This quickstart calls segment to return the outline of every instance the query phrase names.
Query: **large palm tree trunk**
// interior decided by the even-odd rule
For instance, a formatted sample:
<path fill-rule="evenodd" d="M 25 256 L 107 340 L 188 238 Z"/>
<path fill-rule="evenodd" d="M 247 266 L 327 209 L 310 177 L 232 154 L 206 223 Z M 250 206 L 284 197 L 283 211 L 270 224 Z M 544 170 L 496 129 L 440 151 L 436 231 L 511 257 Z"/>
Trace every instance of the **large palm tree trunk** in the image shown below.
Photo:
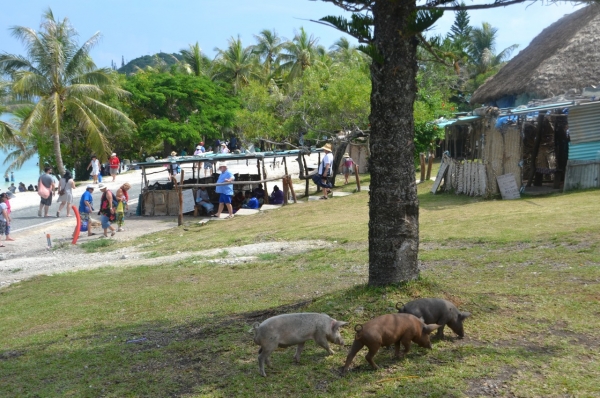
<path fill-rule="evenodd" d="M 418 203 L 414 165 L 414 155 L 413 104 L 416 91 L 416 76 L 417 70 L 416 55 L 417 41 L 408 31 L 407 24 L 416 5 L 414 1 L 376 1 L 373 6 L 375 45 L 381 57 L 381 63 L 374 60 L 371 67 L 372 80 L 371 111 L 370 119 L 371 127 L 369 170 L 371 174 L 370 190 L 369 253 L 369 285 L 381 286 L 416 279 L 418 275 L 417 255 L 419 242 Z"/>
<path fill-rule="evenodd" d="M 60 135 L 57 133 L 53 133 L 53 146 L 55 157 L 56 165 L 61 176 L 64 175 L 65 171 L 64 165 L 63 163 L 60 142 Z"/>

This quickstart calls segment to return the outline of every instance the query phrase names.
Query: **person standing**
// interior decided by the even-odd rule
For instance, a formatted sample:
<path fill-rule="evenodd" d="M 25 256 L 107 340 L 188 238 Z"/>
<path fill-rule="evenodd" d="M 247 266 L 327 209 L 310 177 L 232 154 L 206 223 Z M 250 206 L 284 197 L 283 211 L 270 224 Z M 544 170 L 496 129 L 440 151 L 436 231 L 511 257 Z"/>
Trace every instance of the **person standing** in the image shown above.
<path fill-rule="evenodd" d="M 123 227 L 124 223 L 125 211 L 129 209 L 128 206 L 129 197 L 128 195 L 128 191 L 132 186 L 127 182 L 117 190 L 116 195 L 117 203 L 118 201 L 116 212 L 116 219 L 118 228 L 117 231 L 119 232 L 126 231 Z"/>
<path fill-rule="evenodd" d="M 87 170 L 92 169 L 91 171 L 91 175 L 93 179 L 93 184 L 97 184 L 98 182 L 98 176 L 100 173 L 100 163 L 96 156 L 92 155 L 91 161 L 87 168 Z"/>
<path fill-rule="evenodd" d="M 6 202 L 8 198 L 6 193 L 2 193 L 0 196 L 0 231 L 3 233 L 0 233 L 0 238 L 4 235 L 6 228 L 10 226 L 10 217 L 8 213 Z M 0 241 L 0 247 L 5 247 L 1 240 Z M 8 238 L 8 235 L 5 236 Z"/>
<path fill-rule="evenodd" d="M 73 200 L 73 194 L 72 190 L 75 189 L 75 184 L 71 174 L 69 171 L 66 171 L 64 175 L 59 182 L 59 196 L 57 201 L 60 205 L 56 215 L 57 218 L 60 217 L 60 213 L 66 204 L 66 217 L 71 217 L 70 213 L 71 207 Z"/>
<path fill-rule="evenodd" d="M 15 180 L 14 176 L 14 172 L 11 172 L 10 178 L 11 182 L 14 182 Z"/>
<path fill-rule="evenodd" d="M 5 173 L 4 177 L 5 181 L 6 182 L 10 182 L 8 173 Z"/>
<path fill-rule="evenodd" d="M 5 235 L 5 240 L 8 241 L 14 241 L 14 239 L 10 236 L 11 224 L 12 223 L 11 212 L 10 199 L 15 197 L 12 193 L 2 193 L 5 197 L 5 201 L 7 216 L 7 221 L 6 225 L 4 229 L 0 229 L 0 235 L 3 234 Z"/>
<path fill-rule="evenodd" d="M 110 223 L 116 219 L 116 209 L 114 205 L 113 196 L 112 192 L 108 190 L 107 186 L 103 184 L 99 184 L 98 188 L 102 193 L 100 207 L 101 222 L 104 233 L 104 237 L 108 237 L 108 231 L 110 228 L 111 236 L 114 236 L 116 232 L 114 227 Z"/>
<path fill-rule="evenodd" d="M 323 189 L 323 196 L 319 199 L 328 199 L 328 195 L 331 191 L 332 185 L 330 181 L 331 171 L 333 163 L 333 157 L 331 144 L 327 143 L 321 148 L 324 150 L 325 154 L 319 166 L 317 174 L 313 175 L 312 179 L 315 184 Z"/>
<path fill-rule="evenodd" d="M 38 193 L 41 197 L 39 210 L 38 211 L 38 217 L 42 217 L 42 209 L 43 211 L 44 217 L 48 217 L 49 206 L 51 206 L 55 188 L 54 180 L 52 174 L 51 176 L 52 168 L 50 167 L 44 167 L 44 174 L 41 175 L 38 181 Z"/>
<path fill-rule="evenodd" d="M 80 199 L 79 210 L 81 222 L 83 225 L 84 221 L 87 225 L 87 236 L 95 235 L 92 231 L 91 217 L 90 216 L 93 211 L 93 199 L 92 194 L 94 190 L 94 185 L 88 184 L 85 191 Z"/>
<path fill-rule="evenodd" d="M 197 145 L 195 152 L 194 151 L 194 156 L 198 156 L 200 157 L 204 155 L 205 151 L 205 149 L 203 145 L 205 143 L 201 142 Z M 203 162 L 198 162 L 197 165 L 199 175 L 200 171 L 203 167 Z"/>
<path fill-rule="evenodd" d="M 234 217 L 233 213 L 233 209 L 231 203 L 234 192 L 233 188 L 233 184 L 227 184 L 225 185 L 217 185 L 215 191 L 220 194 L 218 212 L 211 217 L 219 218 L 222 211 L 223 211 L 224 205 L 226 206 L 229 214 L 226 218 L 229 219 Z M 227 165 L 223 162 L 217 164 L 218 168 L 221 173 L 217 182 L 218 183 L 229 183 L 234 182 L 235 178 L 231 172 L 227 169 Z"/>
<path fill-rule="evenodd" d="M 353 160 L 346 151 L 343 156 L 343 172 L 345 180 L 345 184 L 349 183 L 348 178 L 349 180 L 349 176 L 352 171 L 354 164 Z"/>
<path fill-rule="evenodd" d="M 120 165 L 120 161 L 116 154 L 117 153 L 112 153 L 110 158 L 109 161 L 110 174 L 112 177 L 112 182 L 114 182 L 119 170 Z"/>

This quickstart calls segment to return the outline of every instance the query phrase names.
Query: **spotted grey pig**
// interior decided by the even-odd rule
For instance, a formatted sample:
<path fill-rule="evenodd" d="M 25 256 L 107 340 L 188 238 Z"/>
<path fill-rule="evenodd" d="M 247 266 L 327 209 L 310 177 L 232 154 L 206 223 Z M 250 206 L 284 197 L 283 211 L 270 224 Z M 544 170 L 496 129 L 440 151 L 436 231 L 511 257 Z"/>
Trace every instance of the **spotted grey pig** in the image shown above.
<path fill-rule="evenodd" d="M 355 355 L 365 346 L 369 349 L 366 359 L 374 369 L 379 369 L 373 360 L 373 358 L 380 348 L 395 345 L 395 357 L 400 359 L 400 344 L 404 345 L 404 354 L 408 353 L 412 342 L 417 344 L 422 347 L 431 349 L 431 344 L 429 334 L 440 326 L 436 324 L 426 325 L 421 319 L 409 314 L 388 314 L 374 318 L 362 325 L 355 326 L 356 335 L 352 346 L 349 352 L 344 366 L 341 372 L 345 373 L 348 369 Z"/>
<path fill-rule="evenodd" d="M 271 366 L 270 357 L 271 353 L 279 347 L 284 348 L 295 345 L 297 345 L 295 357 L 295 361 L 299 362 L 300 356 L 306 341 L 313 340 L 319 345 L 327 350 L 329 354 L 334 354 L 327 342 L 331 342 L 340 345 L 344 344 L 343 340 L 340 334 L 340 328 L 348 322 L 338 321 L 325 314 L 313 313 L 293 313 L 275 316 L 268 319 L 259 324 L 258 322 L 253 325 L 254 335 L 254 342 L 261 346 L 258 357 L 259 369 L 259 373 L 265 377 L 264 364 Z"/>
<path fill-rule="evenodd" d="M 469 312 L 460 312 L 455 305 L 446 300 L 435 298 L 422 298 L 410 302 L 401 307 L 401 303 L 397 303 L 396 307 L 400 313 L 407 313 L 423 319 L 426 324 L 436 324 L 441 325 L 437 332 L 437 338 L 443 338 L 445 324 L 461 338 L 464 337 L 463 321 L 471 315 Z"/>

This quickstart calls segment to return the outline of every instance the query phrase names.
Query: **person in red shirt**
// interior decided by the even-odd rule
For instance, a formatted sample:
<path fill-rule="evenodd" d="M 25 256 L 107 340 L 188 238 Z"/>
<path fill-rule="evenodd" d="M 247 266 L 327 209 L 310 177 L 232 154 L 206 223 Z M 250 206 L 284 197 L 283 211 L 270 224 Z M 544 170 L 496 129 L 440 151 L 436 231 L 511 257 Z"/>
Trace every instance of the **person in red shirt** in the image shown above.
<path fill-rule="evenodd" d="M 112 153 L 110 158 L 109 161 L 110 170 L 110 174 L 112 177 L 112 182 L 114 182 L 119 169 L 120 163 L 120 161 L 116 154 L 117 153 Z"/>

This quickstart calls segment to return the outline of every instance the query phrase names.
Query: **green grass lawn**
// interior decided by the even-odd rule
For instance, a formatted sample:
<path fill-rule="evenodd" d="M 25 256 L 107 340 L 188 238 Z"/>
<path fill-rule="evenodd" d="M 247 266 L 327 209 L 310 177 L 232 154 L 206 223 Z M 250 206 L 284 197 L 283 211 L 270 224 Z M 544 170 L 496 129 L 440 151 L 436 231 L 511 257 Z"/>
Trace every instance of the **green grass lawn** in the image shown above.
<path fill-rule="evenodd" d="M 439 397 L 490 396 L 527 397 L 600 396 L 600 248 L 600 227 L 598 217 L 600 190 L 505 201 L 429 193 L 431 182 L 419 184 L 421 279 L 401 287 L 366 288 L 368 261 L 367 244 L 368 192 L 362 192 L 346 197 L 299 204 L 253 216 L 199 226 L 192 222 L 174 232 L 151 234 L 133 242 L 152 257 L 166 256 L 163 265 L 102 269 L 35 278 L 0 290 L 0 397 L 135 397 L 332 396 L 339 397 L 378 396 Z M 374 359 L 381 368 L 374 372 L 364 359 L 365 349 L 357 354 L 349 373 L 343 377 L 339 372 L 354 337 L 353 327 L 381 314 L 394 312 L 395 303 L 421 297 L 443 297 L 473 314 L 465 323 L 466 338 L 459 340 L 446 328 L 446 340 L 433 342 L 433 351 L 414 347 L 405 359 L 393 360 L 393 349 L 382 349 Z M 329 356 L 313 342 L 307 343 L 299 365 L 293 363 L 294 347 L 274 352 L 267 379 L 258 376 L 257 348 L 249 331 L 252 324 L 275 314 L 300 311 L 322 312 L 351 323 L 341 331 L 347 346 L 333 346 L 336 355 Z M 224 265 L 196 258 L 175 262 L 169 261 L 169 254 L 211 248 L 232 246 L 273 240 L 286 241 L 321 238 L 334 244 L 331 250 L 320 248 L 298 255 L 264 253 L 252 262 Z M 85 247 L 89 251 L 119 248 L 119 243 L 106 247 Z"/>

